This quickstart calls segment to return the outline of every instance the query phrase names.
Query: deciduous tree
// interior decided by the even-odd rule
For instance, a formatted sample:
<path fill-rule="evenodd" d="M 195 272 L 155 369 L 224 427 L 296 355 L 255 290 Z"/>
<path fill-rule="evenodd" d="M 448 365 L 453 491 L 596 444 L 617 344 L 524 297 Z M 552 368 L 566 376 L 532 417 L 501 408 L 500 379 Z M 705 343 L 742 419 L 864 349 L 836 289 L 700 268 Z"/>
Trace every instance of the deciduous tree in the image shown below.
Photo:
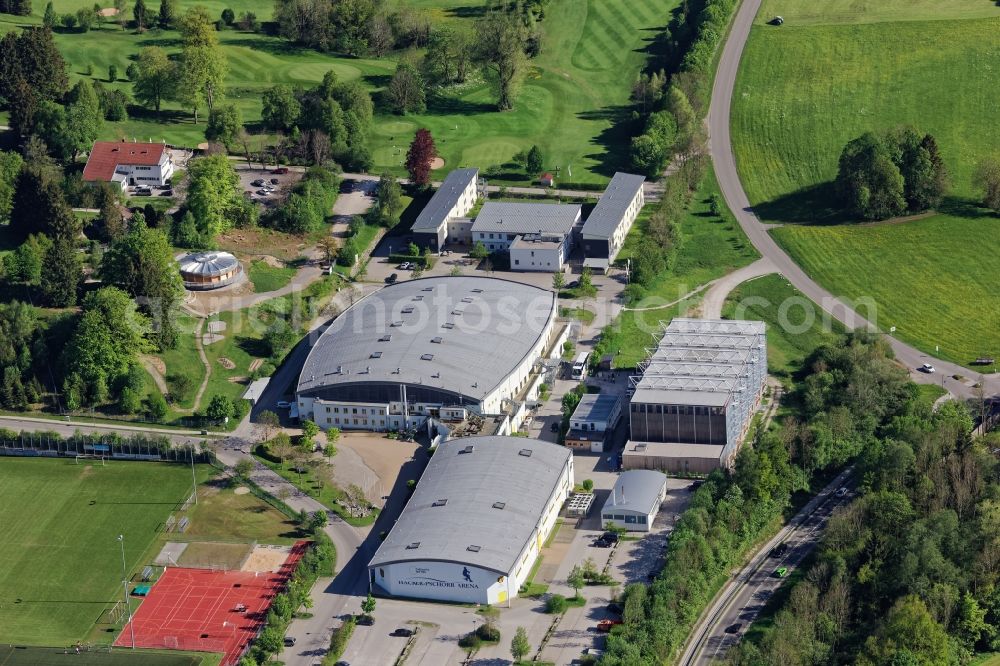
<path fill-rule="evenodd" d="M 410 113 L 423 113 L 426 109 L 426 102 L 423 79 L 416 67 L 404 60 L 399 63 L 389 84 L 387 94 L 393 111 L 401 116 Z"/>
<path fill-rule="evenodd" d="M 1000 158 L 991 156 L 982 159 L 976 166 L 973 177 L 973 183 L 982 193 L 982 204 L 1000 214 Z"/>
<path fill-rule="evenodd" d="M 162 102 L 173 98 L 176 90 L 177 78 L 176 66 L 170 61 L 166 53 L 162 48 L 154 46 L 141 49 L 138 54 L 136 78 L 134 82 L 134 92 L 136 99 L 142 103 L 153 107 L 156 112 L 160 112 Z"/>
<path fill-rule="evenodd" d="M 422 128 L 417 130 L 416 134 L 410 145 L 407 155 L 405 165 L 410 177 L 411 182 L 417 186 L 426 187 L 430 181 L 430 171 L 431 163 L 437 154 L 432 135 L 428 129 Z"/>
<path fill-rule="evenodd" d="M 482 63 L 497 93 L 497 110 L 504 111 L 513 109 L 519 83 L 526 65 L 526 32 L 517 12 L 510 12 L 505 9 L 491 9 L 476 23 L 476 52 L 477 60 Z"/>

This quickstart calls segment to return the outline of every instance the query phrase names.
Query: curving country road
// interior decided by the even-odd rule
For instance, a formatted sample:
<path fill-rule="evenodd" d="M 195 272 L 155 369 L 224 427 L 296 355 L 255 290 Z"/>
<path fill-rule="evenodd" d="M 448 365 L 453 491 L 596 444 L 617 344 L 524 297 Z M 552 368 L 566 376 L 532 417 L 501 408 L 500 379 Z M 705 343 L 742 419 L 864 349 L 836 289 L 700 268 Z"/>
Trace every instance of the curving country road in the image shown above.
<path fill-rule="evenodd" d="M 728 38 L 724 44 L 715 78 L 707 121 L 711 157 L 722 194 L 746 235 L 762 256 L 774 263 L 776 269 L 797 289 L 827 313 L 851 328 L 872 326 L 847 303 L 823 288 L 812 279 L 780 248 L 754 213 L 740 181 L 732 148 L 730 129 L 731 103 L 741 57 L 753 22 L 763 0 L 744 0 L 737 13 Z M 886 336 L 900 362 L 909 368 L 915 382 L 939 384 L 958 398 L 975 397 L 974 383 L 982 380 L 986 396 L 1000 395 L 1000 374 L 982 375 L 961 366 L 935 358 L 890 336 Z M 934 374 L 926 374 L 915 370 L 924 363 L 932 363 L 938 371 Z M 954 380 L 953 374 L 969 378 L 964 382 Z"/>

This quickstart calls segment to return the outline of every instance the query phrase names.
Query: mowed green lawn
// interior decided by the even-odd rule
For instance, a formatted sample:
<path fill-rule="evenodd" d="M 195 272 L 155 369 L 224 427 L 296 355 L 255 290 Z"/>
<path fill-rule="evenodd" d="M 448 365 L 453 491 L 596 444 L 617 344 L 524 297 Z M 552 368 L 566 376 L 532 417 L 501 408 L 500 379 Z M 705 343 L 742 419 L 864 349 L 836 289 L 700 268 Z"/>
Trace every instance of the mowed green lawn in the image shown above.
<path fill-rule="evenodd" d="M 472 83 L 465 89 L 431 105 L 427 114 L 403 117 L 381 117 L 376 125 L 373 150 L 377 168 L 388 167 L 400 175 L 408 141 L 419 126 L 431 129 L 446 171 L 459 166 L 486 166 L 508 163 L 515 153 L 537 143 L 543 154 L 547 171 L 559 169 L 561 180 L 577 182 L 606 182 L 616 169 L 625 168 L 628 138 L 613 130 L 614 120 L 628 101 L 630 88 L 646 57 L 642 50 L 667 23 L 677 0 L 550 0 L 541 26 L 544 36 L 541 56 L 532 61 L 513 112 L 495 112 L 493 92 L 483 82 Z M 445 14 L 454 2 L 420 2 L 422 6 L 441 5 Z M 511 173 L 500 181 L 522 178 Z"/>
<path fill-rule="evenodd" d="M 645 60 L 643 50 L 667 22 L 678 0 L 550 0 L 542 26 L 544 34 L 542 55 L 532 61 L 514 111 L 496 112 L 494 94 L 477 74 L 466 85 L 432 102 L 426 114 L 404 117 L 378 113 L 371 142 L 375 171 L 387 169 L 401 175 L 403 156 L 416 128 L 431 128 L 447 171 L 459 166 L 506 164 L 516 152 L 537 143 L 543 151 L 546 170 L 560 168 L 563 181 L 604 182 L 627 161 L 628 138 L 613 129 L 628 100 L 630 86 Z M 239 107 L 246 123 L 258 123 L 261 117 L 261 91 L 279 82 L 303 87 L 316 84 L 331 68 L 342 81 L 359 79 L 374 92 L 385 85 L 395 68 L 395 59 L 344 58 L 299 48 L 279 38 L 228 30 L 218 34 L 229 65 L 226 96 Z M 70 63 L 71 79 L 84 77 L 89 65 L 92 79 L 132 92 L 128 81 L 106 82 L 108 65 L 117 65 L 120 78 L 140 47 L 158 45 L 175 55 L 181 51 L 177 32 L 150 31 L 140 36 L 111 24 L 89 33 L 61 32 L 56 35 L 57 45 Z M 103 138 L 130 137 L 193 146 L 204 141 L 204 111 L 196 125 L 189 111 L 170 101 L 159 116 L 143 109 L 124 123 L 105 123 Z M 412 5 L 425 12 L 433 23 L 471 24 L 484 3 L 453 0 L 419 0 Z M 0 34 L 19 25 L 40 24 L 45 3 L 38 2 L 32 17 L 0 16 Z M 271 3 L 256 0 L 234 7 L 238 14 L 249 8 L 265 21 L 273 15 Z M 227 4 L 221 0 L 180 0 L 181 10 L 201 3 L 214 17 Z M 57 13 L 71 12 L 87 4 L 86 0 L 53 0 Z M 524 180 L 524 174 L 511 173 L 501 180 Z"/>
<path fill-rule="evenodd" d="M 810 197 L 794 197 L 797 192 L 834 180 L 838 158 L 845 143 L 866 131 L 881 131 L 909 123 L 935 136 L 952 178 L 954 194 L 965 196 L 972 194 L 971 175 L 976 159 L 1000 149 L 1000 134 L 996 129 L 996 111 L 1000 106 L 1000 7 L 984 1 L 995 17 L 979 19 L 893 22 L 799 27 L 788 21 L 781 27 L 758 25 L 751 31 L 734 92 L 732 123 L 734 151 L 747 195 L 765 218 L 778 221 L 815 219 L 822 211 L 809 211 Z"/>
<path fill-rule="evenodd" d="M 758 214 L 764 221 L 844 226 L 803 226 L 789 223 L 771 233 L 810 274 L 835 294 L 854 299 L 870 297 L 877 306 L 877 323 L 925 351 L 961 363 L 1000 352 L 997 314 L 1000 310 L 1000 221 L 967 203 L 976 195 L 970 179 L 977 159 L 1000 150 L 995 114 L 1000 105 L 1000 7 L 988 0 L 956 0 L 944 3 L 931 0 L 828 0 L 824 2 L 765 0 L 747 45 L 735 89 L 732 120 L 734 149 L 745 189 Z M 899 225 L 857 226 L 837 210 L 830 185 L 836 175 L 838 157 L 846 142 L 866 131 L 883 131 L 902 124 L 911 124 L 936 136 L 952 180 L 951 196 L 942 206 L 940 215 Z M 782 27 L 769 26 L 764 23 L 778 13 L 786 19 Z"/>
<path fill-rule="evenodd" d="M 0 523 L 3 527 L 0 552 L 0 642 L 58 646 L 84 639 L 104 610 L 121 596 L 122 562 L 118 534 L 125 536 L 125 559 L 130 575 L 151 556 L 146 552 L 162 522 L 191 491 L 191 471 L 183 465 L 112 461 L 106 464 L 74 464 L 73 460 L 0 458 Z"/>
<path fill-rule="evenodd" d="M 805 270 L 835 294 L 853 299 L 870 298 L 876 304 L 877 325 L 884 330 L 896 325 L 896 336 L 938 357 L 965 364 L 980 356 L 1000 356 L 1000 218 L 987 216 L 976 218 L 941 215 L 902 224 L 818 226 L 787 225 L 771 232 Z M 865 316 L 869 308 L 862 306 L 858 310 Z"/>
<path fill-rule="evenodd" d="M 844 330 L 841 324 L 824 316 L 824 312 L 793 287 L 781 275 L 767 275 L 742 283 L 730 293 L 723 308 L 724 318 L 759 320 L 767 324 L 768 367 L 771 374 L 787 378 L 801 369 L 806 358 L 819 347 L 826 344 L 836 344 Z"/>

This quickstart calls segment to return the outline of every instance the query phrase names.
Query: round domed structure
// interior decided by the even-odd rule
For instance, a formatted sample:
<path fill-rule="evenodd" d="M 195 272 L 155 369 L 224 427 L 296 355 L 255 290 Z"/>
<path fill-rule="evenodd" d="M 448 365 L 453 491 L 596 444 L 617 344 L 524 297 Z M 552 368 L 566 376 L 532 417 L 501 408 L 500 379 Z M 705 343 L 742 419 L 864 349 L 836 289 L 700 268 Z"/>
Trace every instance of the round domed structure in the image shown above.
<path fill-rule="evenodd" d="M 219 288 L 236 282 L 242 276 L 242 268 L 240 263 L 232 253 L 217 251 L 207 251 L 187 254 L 179 258 L 180 272 L 185 288 L 191 290 L 205 290 Z"/>

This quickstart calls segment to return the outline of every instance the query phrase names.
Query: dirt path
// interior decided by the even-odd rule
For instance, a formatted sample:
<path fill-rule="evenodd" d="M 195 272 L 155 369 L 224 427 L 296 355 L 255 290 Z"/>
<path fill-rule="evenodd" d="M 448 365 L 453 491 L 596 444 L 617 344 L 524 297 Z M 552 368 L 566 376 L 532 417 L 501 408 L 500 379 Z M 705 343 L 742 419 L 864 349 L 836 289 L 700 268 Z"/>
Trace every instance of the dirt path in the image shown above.
<path fill-rule="evenodd" d="M 141 355 L 141 361 L 143 366 L 153 379 L 157 387 L 164 396 L 169 395 L 169 390 L 165 378 L 157 365 L 156 361 L 147 355 Z"/>
<path fill-rule="evenodd" d="M 211 376 L 212 369 L 205 353 L 201 338 L 201 334 L 205 319 L 199 319 L 197 327 L 194 333 L 195 337 L 195 344 L 200 358 L 205 368 L 205 375 L 196 395 L 193 404 L 192 411 L 197 410 L 204 393 L 207 388 L 208 383 Z"/>

